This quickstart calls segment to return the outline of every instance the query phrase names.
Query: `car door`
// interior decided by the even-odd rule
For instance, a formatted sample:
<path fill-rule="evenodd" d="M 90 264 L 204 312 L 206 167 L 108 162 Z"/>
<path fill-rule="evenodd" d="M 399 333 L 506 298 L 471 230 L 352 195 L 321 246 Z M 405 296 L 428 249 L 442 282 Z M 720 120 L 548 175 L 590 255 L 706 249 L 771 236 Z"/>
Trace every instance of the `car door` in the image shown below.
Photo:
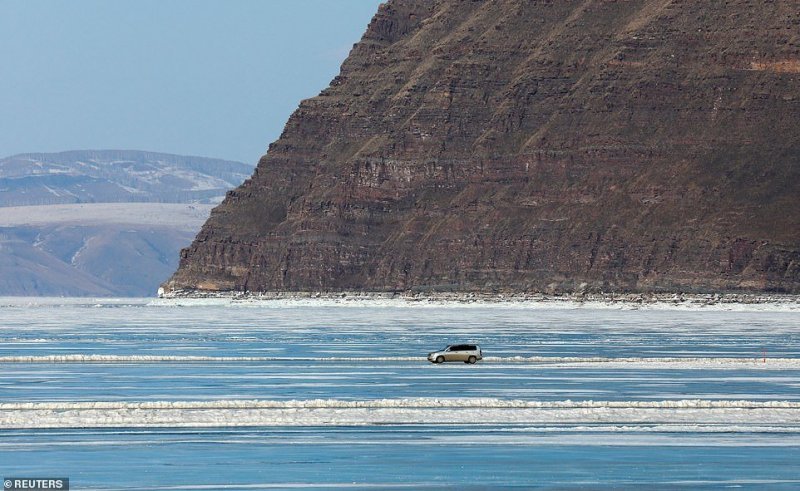
<path fill-rule="evenodd" d="M 446 361 L 451 361 L 453 360 L 452 356 L 454 355 L 453 348 L 452 346 L 449 346 L 444 349 L 443 354 L 445 362 Z"/>
<path fill-rule="evenodd" d="M 466 354 L 463 350 L 463 346 L 452 346 L 451 349 L 451 355 L 448 359 L 451 361 L 466 361 Z"/>

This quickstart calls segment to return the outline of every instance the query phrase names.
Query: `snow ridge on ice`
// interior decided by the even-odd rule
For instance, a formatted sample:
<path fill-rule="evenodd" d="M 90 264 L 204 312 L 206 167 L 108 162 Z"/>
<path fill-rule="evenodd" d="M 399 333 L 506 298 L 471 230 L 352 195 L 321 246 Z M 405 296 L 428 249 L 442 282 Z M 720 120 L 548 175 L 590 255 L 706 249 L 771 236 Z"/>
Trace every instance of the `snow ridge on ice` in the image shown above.
<path fill-rule="evenodd" d="M 758 409 L 769 408 L 800 409 L 800 402 L 792 401 L 715 400 L 697 399 L 651 401 L 645 400 L 602 401 L 588 400 L 539 401 L 491 398 L 403 398 L 396 399 L 354 400 L 331 399 L 291 400 L 241 400 L 237 399 L 204 401 L 66 401 L 40 402 L 18 402 L 0 403 L 0 411 L 19 410 L 53 410 L 118 409 L 140 410 L 155 409 L 267 409 L 300 408 L 308 409 L 355 408 L 500 408 L 506 409 L 523 408 L 550 409 L 579 408 L 635 408 L 658 409 L 712 409 L 719 408 Z"/>
<path fill-rule="evenodd" d="M 747 425 L 774 427 L 780 425 L 788 432 L 795 432 L 800 426 L 800 403 L 789 401 L 723 401 L 701 400 L 645 401 L 530 401 L 494 399 L 442 399 L 421 398 L 417 399 L 351 400 L 244 400 L 135 402 L 79 401 L 0 404 L 0 428 L 171 427 L 305 426 L 345 426 L 401 424 L 609 424 L 621 427 L 633 425 L 692 425 L 699 431 L 709 425 L 729 427 L 729 431 L 747 431 Z"/>
<path fill-rule="evenodd" d="M 800 369 L 800 358 L 704 357 L 598 357 L 518 356 L 508 357 L 488 356 L 483 358 L 483 363 L 498 364 L 543 364 L 561 367 L 578 366 L 596 366 L 630 368 L 669 368 L 680 369 L 703 368 L 741 368 Z M 422 362 L 427 358 L 417 356 L 409 357 L 397 356 L 375 357 L 282 357 L 260 356 L 203 356 L 181 355 L 121 355 L 81 354 L 12 356 L 0 356 L 0 363 L 34 364 L 57 363 L 258 363 L 281 362 L 359 363 L 378 362 Z"/>

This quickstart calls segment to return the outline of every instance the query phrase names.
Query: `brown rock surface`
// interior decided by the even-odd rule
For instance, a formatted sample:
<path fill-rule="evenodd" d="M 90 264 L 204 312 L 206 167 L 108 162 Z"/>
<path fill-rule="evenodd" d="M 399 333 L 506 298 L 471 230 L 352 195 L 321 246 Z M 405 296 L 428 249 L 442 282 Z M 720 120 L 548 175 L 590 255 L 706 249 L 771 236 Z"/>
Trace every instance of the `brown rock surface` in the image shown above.
<path fill-rule="evenodd" d="M 169 289 L 276 291 L 354 290 L 523 291 L 704 291 L 737 290 L 800 292 L 800 7 L 793 1 L 542 0 L 392 0 L 383 5 L 329 87 L 318 96 L 302 102 L 249 179 L 216 208 L 191 247 L 182 252 L 180 268 L 165 286 Z"/>

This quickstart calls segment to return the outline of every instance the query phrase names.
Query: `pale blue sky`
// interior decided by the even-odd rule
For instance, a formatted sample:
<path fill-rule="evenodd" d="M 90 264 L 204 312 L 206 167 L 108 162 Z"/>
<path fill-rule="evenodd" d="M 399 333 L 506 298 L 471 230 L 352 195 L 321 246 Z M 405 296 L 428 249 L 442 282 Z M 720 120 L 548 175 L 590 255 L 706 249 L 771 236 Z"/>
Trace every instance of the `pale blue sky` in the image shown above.
<path fill-rule="evenodd" d="M 0 0 L 0 157 L 26 152 L 48 152 L 77 149 L 135 149 L 224 158 L 254 163 L 280 133 L 287 118 L 301 99 L 314 96 L 330 82 L 353 43 L 359 40 L 381 0 Z"/>

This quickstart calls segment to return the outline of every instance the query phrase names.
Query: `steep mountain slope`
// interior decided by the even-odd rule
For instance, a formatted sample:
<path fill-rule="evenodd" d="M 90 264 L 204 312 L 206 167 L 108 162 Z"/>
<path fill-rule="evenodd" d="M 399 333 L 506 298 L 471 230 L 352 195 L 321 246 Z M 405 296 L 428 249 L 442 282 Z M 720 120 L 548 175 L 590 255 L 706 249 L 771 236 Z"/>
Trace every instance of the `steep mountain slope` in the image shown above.
<path fill-rule="evenodd" d="M 132 226 L 109 225 L 103 226 L 88 226 L 55 224 L 47 226 L 0 229 L 0 295 L 29 296 L 153 296 L 158 286 L 175 268 L 177 251 L 189 243 L 199 227 L 191 229 L 176 229 L 155 224 Z"/>
<path fill-rule="evenodd" d="M 182 251 L 181 264 L 166 289 L 213 290 L 368 290 L 555 291 L 571 290 L 652 291 L 766 290 L 800 292 L 800 12 L 794 2 L 639 0 L 527 1 L 391 0 L 382 6 L 330 85 L 319 96 L 303 101 L 252 176 L 216 208 L 190 248 Z"/>
<path fill-rule="evenodd" d="M 0 207 L 0 295 L 49 296 L 153 296 L 159 284 L 173 272 L 177 264 L 179 250 L 189 244 L 210 212 L 211 205 L 197 204 L 125 203 L 93 203 L 95 204 Z"/>
<path fill-rule="evenodd" d="M 189 245 L 213 206 L 196 201 L 218 201 L 230 187 L 244 179 L 245 173 L 252 168 L 240 163 L 200 158 L 129 151 L 82 151 L 56 154 L 29 154 L 0 160 L 0 204 L 29 206 L 0 206 L 0 295 L 101 296 L 151 296 L 176 267 L 180 248 Z"/>

